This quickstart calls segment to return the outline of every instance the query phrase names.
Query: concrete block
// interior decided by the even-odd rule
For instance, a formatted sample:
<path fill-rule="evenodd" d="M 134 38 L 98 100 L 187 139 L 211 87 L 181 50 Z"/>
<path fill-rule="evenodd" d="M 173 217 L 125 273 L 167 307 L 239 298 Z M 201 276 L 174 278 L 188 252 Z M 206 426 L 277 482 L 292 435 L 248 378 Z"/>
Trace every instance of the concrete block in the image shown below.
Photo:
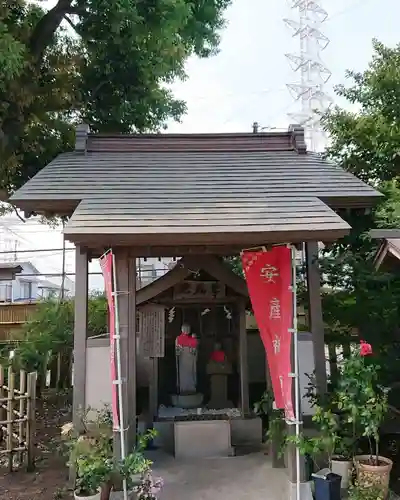
<path fill-rule="evenodd" d="M 175 422 L 174 427 L 175 458 L 203 458 L 226 457 L 232 455 L 231 438 L 231 430 L 229 421 L 221 420 L 212 420 L 208 421 L 193 421 Z"/>
<path fill-rule="evenodd" d="M 232 446 L 253 446 L 257 447 L 261 446 L 262 442 L 262 422 L 260 417 L 244 419 L 246 418 L 235 418 L 230 420 L 231 424 L 231 432 Z"/>
<path fill-rule="evenodd" d="M 158 434 L 154 440 L 154 445 L 157 447 L 162 449 L 168 453 L 174 454 L 174 421 L 156 421 L 153 425 L 154 429 L 156 430 Z"/>
<path fill-rule="evenodd" d="M 298 497 L 297 491 L 297 487 L 296 483 L 293 483 L 289 481 L 288 484 L 288 500 L 309 500 L 313 500 L 312 487 L 312 483 L 310 482 L 304 482 L 300 483 L 300 499 Z"/>

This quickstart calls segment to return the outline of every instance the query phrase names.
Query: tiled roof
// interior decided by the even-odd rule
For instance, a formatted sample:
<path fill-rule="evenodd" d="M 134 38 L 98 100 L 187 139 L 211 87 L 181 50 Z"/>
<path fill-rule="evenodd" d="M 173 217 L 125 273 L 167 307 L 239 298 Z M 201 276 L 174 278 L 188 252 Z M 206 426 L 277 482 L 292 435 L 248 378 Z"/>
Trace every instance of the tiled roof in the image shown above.
<path fill-rule="evenodd" d="M 302 132 L 295 129 L 286 133 L 177 135 L 164 134 L 103 137 L 88 135 L 84 141 L 78 133 L 77 151 L 60 155 L 24 186 L 15 193 L 11 200 L 15 205 L 34 210 L 52 206 L 56 212 L 58 206 L 67 202 L 76 209 L 65 230 L 65 234 L 151 234 L 251 232 L 334 231 L 347 231 L 350 227 L 331 209 L 350 207 L 367 207 L 372 205 L 380 194 L 352 175 L 317 155 L 306 152 Z"/>

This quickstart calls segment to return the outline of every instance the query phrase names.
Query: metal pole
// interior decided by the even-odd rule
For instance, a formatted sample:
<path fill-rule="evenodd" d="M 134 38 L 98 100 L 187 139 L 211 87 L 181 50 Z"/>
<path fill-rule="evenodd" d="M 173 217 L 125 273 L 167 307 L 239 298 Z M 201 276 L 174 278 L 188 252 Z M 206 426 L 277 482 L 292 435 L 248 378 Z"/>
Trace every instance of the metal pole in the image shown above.
<path fill-rule="evenodd" d="M 118 380 L 113 382 L 117 384 L 118 389 L 119 417 L 119 426 L 121 446 L 121 458 L 122 460 L 126 459 L 124 417 L 124 412 L 122 394 L 122 377 L 121 356 L 120 333 L 120 329 L 118 309 L 118 298 L 116 272 L 116 261 L 114 253 L 112 253 L 113 269 L 114 300 L 115 314 L 115 341 L 116 353 L 117 375 Z M 127 487 L 126 478 L 123 481 L 123 490 L 124 500 L 128 500 L 127 491 Z"/>
<path fill-rule="evenodd" d="M 301 417 L 300 402 L 299 369 L 298 337 L 297 312 L 297 298 L 296 275 L 296 247 L 291 246 L 292 276 L 292 286 L 293 308 L 293 333 L 294 355 L 294 372 L 295 394 L 295 422 L 296 438 L 298 439 L 300 435 L 300 421 Z M 301 481 L 300 474 L 301 470 L 300 463 L 300 451 L 298 446 L 296 446 L 296 494 L 297 500 L 300 500 L 300 489 Z"/>
<path fill-rule="evenodd" d="M 63 235 L 63 241 L 62 262 L 62 276 L 61 285 L 60 296 L 60 300 L 64 300 L 65 296 L 65 291 L 66 271 L 66 242 L 64 232 Z M 63 217 L 62 221 L 63 231 L 65 227 L 65 221 Z"/>

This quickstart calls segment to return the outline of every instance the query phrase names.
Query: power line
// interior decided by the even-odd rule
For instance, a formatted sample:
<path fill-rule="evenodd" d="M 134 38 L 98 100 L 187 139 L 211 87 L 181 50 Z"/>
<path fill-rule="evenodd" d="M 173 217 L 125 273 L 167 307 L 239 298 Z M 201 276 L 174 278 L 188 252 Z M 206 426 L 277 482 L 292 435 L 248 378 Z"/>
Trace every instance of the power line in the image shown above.
<path fill-rule="evenodd" d="M 59 249 L 44 249 L 18 250 L 17 253 L 28 253 L 43 252 L 41 253 L 48 252 L 63 252 L 63 248 Z M 0 254 L 11 254 L 15 253 L 14 249 L 13 251 L 0 251 Z M 75 248 L 66 248 L 65 251 L 75 251 Z"/>
<path fill-rule="evenodd" d="M 340 16 L 347 14 L 347 13 L 357 9 L 358 8 L 372 2 L 373 0 L 359 0 L 359 1 L 332 15 L 327 21 L 327 23 L 330 22 Z"/>

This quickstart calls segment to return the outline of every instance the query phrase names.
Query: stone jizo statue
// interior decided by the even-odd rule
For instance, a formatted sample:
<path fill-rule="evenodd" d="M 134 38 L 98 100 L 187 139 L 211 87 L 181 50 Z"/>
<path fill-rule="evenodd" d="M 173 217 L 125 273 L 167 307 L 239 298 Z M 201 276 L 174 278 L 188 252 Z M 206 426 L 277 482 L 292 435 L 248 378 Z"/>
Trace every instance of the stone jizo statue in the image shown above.
<path fill-rule="evenodd" d="M 180 335 L 176 338 L 175 347 L 176 360 L 177 378 L 177 390 L 178 394 L 196 394 L 197 378 L 197 365 L 198 345 L 198 341 L 195 335 L 191 333 L 190 325 L 185 323 L 182 326 Z"/>
<path fill-rule="evenodd" d="M 227 357 L 220 343 L 215 343 L 214 350 L 211 354 L 207 367 L 207 372 L 210 376 L 211 388 L 211 399 L 207 406 L 211 409 L 219 409 L 232 408 L 232 402 L 229 401 L 227 396 L 228 388 L 228 377 L 232 372 L 232 366 Z"/>

